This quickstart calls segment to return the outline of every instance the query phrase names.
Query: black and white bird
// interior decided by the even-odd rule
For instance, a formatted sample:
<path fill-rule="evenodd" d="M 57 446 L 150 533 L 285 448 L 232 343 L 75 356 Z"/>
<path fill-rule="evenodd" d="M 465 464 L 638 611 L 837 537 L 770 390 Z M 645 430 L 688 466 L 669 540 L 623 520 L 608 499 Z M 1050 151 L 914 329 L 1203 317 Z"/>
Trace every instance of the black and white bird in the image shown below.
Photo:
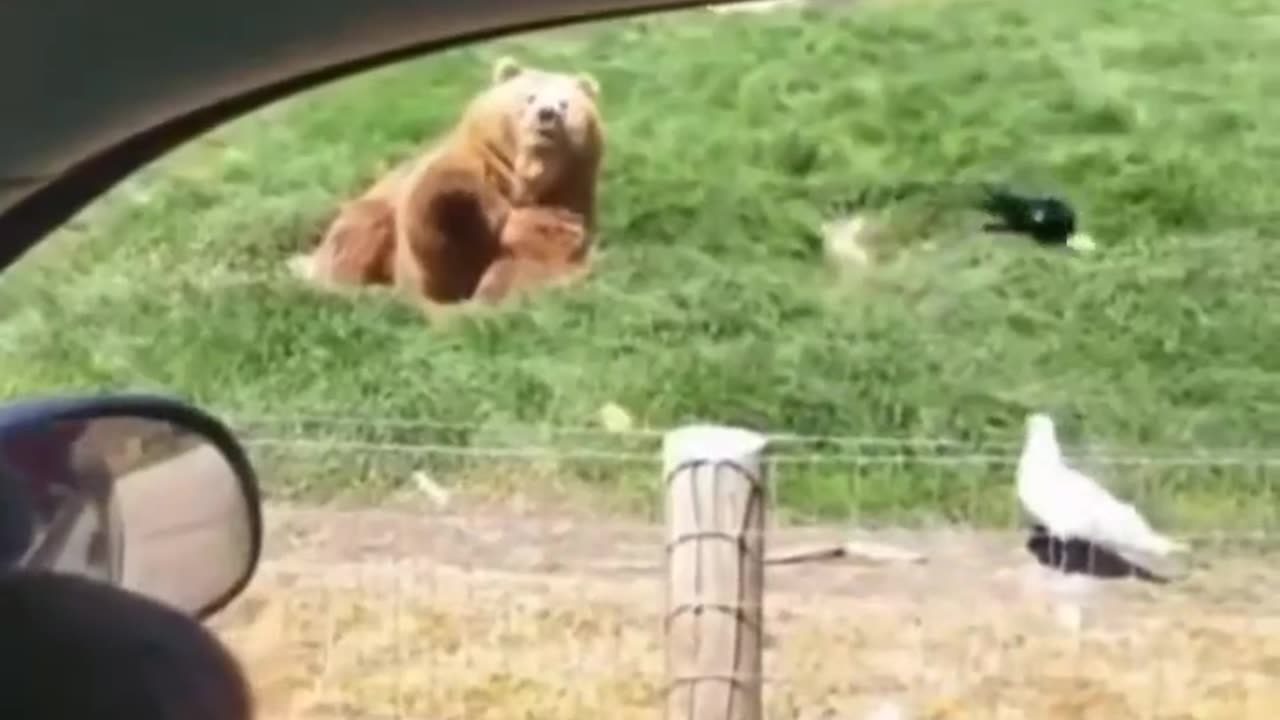
<path fill-rule="evenodd" d="M 1093 479 L 1069 466 L 1064 462 L 1052 419 L 1045 413 L 1036 413 L 1028 417 L 1024 445 L 1017 468 L 1017 494 L 1022 506 L 1044 529 L 1051 539 L 1061 544 L 1077 540 L 1101 547 L 1127 559 L 1133 554 L 1163 557 L 1188 550 L 1187 546 L 1155 531 L 1133 505 L 1119 500 Z"/>
<path fill-rule="evenodd" d="M 1034 195 L 1014 191 L 1001 185 L 983 184 L 980 207 L 994 219 L 984 227 L 989 231 L 1010 232 L 1030 238 L 1042 246 L 1066 248 L 1077 253 L 1090 253 L 1098 247 L 1090 236 L 1078 230 L 1076 211 L 1065 199 L 1049 195 Z"/>

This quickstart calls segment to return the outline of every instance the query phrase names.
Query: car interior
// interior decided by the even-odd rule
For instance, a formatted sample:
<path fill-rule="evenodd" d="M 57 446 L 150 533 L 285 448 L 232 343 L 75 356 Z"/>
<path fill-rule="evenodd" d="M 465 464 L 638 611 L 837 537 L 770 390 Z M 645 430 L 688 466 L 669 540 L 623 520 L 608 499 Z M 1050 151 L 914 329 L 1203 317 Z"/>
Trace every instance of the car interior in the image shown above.
<path fill-rule="evenodd" d="M 461 5 L 437 0 L 395 0 L 357 6 L 335 0 L 181 6 L 155 0 L 129 0 L 109 6 L 77 6 L 71 23 L 64 5 L 40 3 L 10 3 L 0 10 L 0 26 L 14 29 L 0 54 L 0 81 L 8 90 L 5 137 L 0 142 L 0 268 L 9 265 L 38 240 L 138 168 L 193 137 L 266 104 L 333 80 L 428 52 L 495 36 L 591 20 L 686 7 L 695 3 L 635 0 L 541 0 L 517 3 L 488 0 Z M 56 110 L 48 112 L 49 88 L 58 87 Z M 68 50 L 50 53 L 50 46 Z"/>
<path fill-rule="evenodd" d="M 545 672 L 557 659 L 531 662 L 524 674 L 494 670 L 462 690 L 438 691 L 434 686 L 417 695 L 414 708 L 403 698 L 405 677 L 427 666 L 423 654 L 438 652 L 458 660 L 456 675 L 468 674 L 469 652 L 519 656 L 522 646 L 563 645 L 574 674 L 565 687 L 579 682 L 578 673 L 616 664 L 623 656 L 662 681 L 601 680 L 597 689 L 582 690 L 597 701 L 611 694 L 627 698 L 628 709 L 663 702 L 672 719 L 703 717 L 696 711 L 700 700 L 735 707 L 735 698 L 747 698 L 746 704 L 768 703 L 771 711 L 794 697 L 795 688 L 822 674 L 827 697 L 846 691 L 857 701 L 838 708 L 833 704 L 821 717 L 907 718 L 895 700 L 866 715 L 872 699 L 934 697 L 919 707 L 922 717 L 982 717 L 985 710 L 994 716 L 1019 703 L 1053 710 L 1042 717 L 1145 717 L 1132 697 L 1146 697 L 1151 717 L 1244 718 L 1258 706 L 1252 698 L 1275 698 L 1274 672 L 1280 672 L 1280 650 L 1264 639 L 1279 615 L 1266 609 L 1266 579 L 1240 559 L 1242 584 L 1252 584 L 1256 595 L 1215 589 L 1217 565 L 1238 569 L 1224 558 L 1248 543 L 1203 529 L 1219 522 L 1222 514 L 1236 513 L 1242 528 L 1280 522 L 1267 470 L 1280 464 L 1251 438 L 1239 456 L 1210 457 L 1228 452 L 1230 435 L 1241 428 L 1265 435 L 1265 420 L 1279 406 L 1261 397 L 1254 407 L 1238 407 L 1229 424 L 1204 411 L 1230 385 L 1233 393 L 1252 381 L 1260 386 L 1275 374 L 1258 347 L 1230 346 L 1232 339 L 1217 332 L 1215 320 L 1240 311 L 1242 300 L 1223 290 L 1236 287 L 1239 278 L 1260 275 L 1258 266 L 1225 251 L 1202 254 L 1196 248 L 1236 237 L 1206 221 L 1209 230 L 1195 226 L 1197 212 L 1225 194 L 1206 187 L 1203 177 L 1178 178 L 1179 169 L 1192 166 L 1133 159 L 1144 152 L 1122 146 L 1128 134 L 1155 137 L 1162 120 L 1141 101 L 1126 104 L 1145 80 L 1128 68 L 1108 76 L 1099 57 L 1080 60 L 1081 70 L 1069 61 L 1070 42 L 1037 28 L 1033 10 L 1011 20 L 1029 35 L 1042 34 L 1046 50 L 1024 64 L 1059 80 L 1075 95 L 1015 101 L 1067 109 L 1047 122 L 1061 143 L 1044 152 L 1051 159 L 1012 157 L 1010 175 L 1050 167 L 1080 171 L 1092 162 L 1116 175 L 1132 170 L 1122 183 L 1127 195 L 1101 198 L 1097 189 L 1083 204 L 1050 193 L 1026 193 L 995 183 L 909 180 L 899 185 L 887 181 L 858 193 L 839 185 L 845 181 L 838 166 L 834 179 L 811 170 L 821 165 L 826 139 L 813 140 L 819 134 L 786 130 L 763 140 L 751 134 L 755 130 L 746 122 L 742 137 L 752 136 L 723 154 L 729 159 L 717 172 L 720 178 L 739 170 L 753 178 L 732 192 L 699 194 L 702 177 L 682 186 L 663 172 L 693 164 L 674 150 L 649 176 L 657 179 L 625 199 L 647 196 L 670 186 L 671 195 L 633 213 L 645 221 L 666 214 L 664 229 L 674 229 L 652 242 L 670 261 L 666 265 L 630 265 L 617 275 L 631 277 L 659 275 L 654 266 L 681 278 L 637 301 L 626 282 L 598 290 L 598 296 L 554 317 L 563 327 L 576 324 L 583 338 L 606 323 L 625 328 L 581 354 L 583 366 L 638 356 L 648 375 L 636 371 L 634 383 L 622 371 L 593 366 L 587 380 L 540 370 L 567 363 L 548 350 L 590 343 L 565 341 L 561 326 L 532 315 L 466 323 L 446 352 L 469 341 L 481 349 L 456 361 L 458 375 L 482 383 L 503 373 L 510 386 L 488 383 L 495 396 L 512 399 L 507 407 L 491 398 L 474 399 L 476 406 L 495 406 L 456 422 L 440 410 L 467 405 L 448 395 L 457 388 L 436 377 L 436 386 L 414 376 L 446 321 L 420 333 L 422 312 L 430 304 L 415 296 L 415 306 L 382 325 L 365 321 L 378 316 L 379 322 L 408 306 L 354 304 L 335 311 L 300 286 L 271 289 L 289 301 L 236 304 L 237 282 L 256 270 L 261 284 L 284 275 L 284 255 L 316 240 L 320 210 L 331 211 L 333 198 L 319 196 L 355 178 L 395 172 L 377 164 L 342 176 L 306 200 L 315 200 L 315 208 L 300 200 L 271 219 L 287 229 L 267 242 L 255 226 L 235 256 L 236 268 L 207 268 L 222 260 L 191 262 L 193 277 L 204 273 L 227 285 L 204 295 L 181 296 L 179 301 L 198 296 L 241 324 L 202 336 L 222 343 L 207 364 L 215 367 L 201 393 L 221 396 L 234 372 L 257 372 L 311 352 L 322 358 L 327 385 L 309 376 L 301 381 L 283 371 L 271 389 L 290 402 L 299 387 L 312 388 L 306 398 L 322 397 L 337 409 L 332 416 L 299 401 L 298 408 L 274 408 L 275 398 L 254 396 L 260 415 L 246 415 L 244 427 L 309 428 L 331 422 L 328 436 L 262 432 L 257 438 L 235 432 L 240 420 L 176 395 L 68 390 L 67 395 L 24 398 L 0 408 L 0 565 L 87 578 L 155 601 L 210 631 L 192 641 L 190 658 L 177 649 L 167 664 L 194 658 L 193 674 L 223 662 L 217 642 L 212 641 L 220 614 L 232 607 L 237 598 L 252 597 L 254 576 L 271 560 L 266 538 L 276 531 L 297 552 L 298 568 L 311 561 L 334 566 L 316 598 L 296 600 L 292 590 L 305 585 L 307 572 L 285 563 L 274 578 L 287 600 L 263 610 L 269 603 L 259 597 L 236 610 L 274 623 L 272 632 L 240 627 L 226 636 L 257 653 L 255 668 L 286 698 L 259 713 L 259 717 L 355 717 L 354 703 L 326 696 L 323 685 L 339 675 L 382 703 L 358 717 L 421 717 L 427 710 L 442 717 L 497 716 L 484 714 L 499 695 L 515 705 L 534 695 L 568 697 L 572 689 L 538 686 L 537 672 Z M 14 1 L 0 6 L 0 87 L 4 88 L 4 133 L 0 133 L 0 274 L 76 220 L 97 201 L 182 145 L 276 103 L 377 69 L 496 38 L 579 24 L 728 4 L 722 0 L 472 0 L 468 4 L 442 0 L 278 0 L 270 3 L 227 0 L 225 3 L 164 2 L 161 0 L 118 0 L 112 3 Z M 268 474 L 250 459 L 260 447 L 265 455 L 275 446 L 306 454 L 305 468 L 324 467 L 330 452 L 383 452 L 396 460 L 363 460 L 332 470 L 340 490 L 372 497 L 389 486 L 400 492 L 375 511 L 387 510 L 386 525 L 376 525 L 369 535 L 356 537 L 367 528 L 349 517 L 317 532 L 306 524 L 306 511 L 281 502 L 283 520 L 276 528 L 263 520 Z M 556 492 L 570 462 L 552 455 L 565 447 L 545 438 L 575 434 L 609 439 L 608 450 L 585 449 L 580 459 L 585 470 L 573 471 L 593 483 L 613 471 L 587 464 L 603 457 L 638 476 L 650 472 L 652 485 L 621 488 L 653 518 L 603 521 L 599 538 L 589 532 L 599 529 L 568 512 L 536 518 L 527 487 L 549 477 Z M 982 233 L 1009 232 L 1033 238 L 1037 242 L 979 245 L 977 241 L 939 251 L 935 236 L 920 228 L 936 219 L 932 207 L 907 218 L 901 227 L 888 227 L 883 264 L 854 242 L 839 244 L 870 226 L 870 193 L 908 195 L 927 185 L 982 197 L 975 206 L 1001 222 L 967 234 L 967 242 Z M 790 103 L 812 102 L 808 110 L 817 120 L 841 110 L 814 110 L 829 100 L 834 108 L 854 107 L 868 97 L 884 98 L 901 89 L 901 97 L 933 93 L 918 76 L 886 91 L 882 80 L 851 72 L 846 94 L 832 92 L 829 97 L 804 89 L 828 82 L 817 78 L 779 74 L 775 79 L 727 78 L 720 93 L 707 95 L 682 131 L 699 136 L 699 153 L 716 144 L 701 136 L 702 113 L 715 104 L 756 103 L 753 112 L 768 118 L 792 111 Z M 34 702 L 54 692 L 64 658 L 80 658 L 69 632 L 55 633 L 58 627 L 75 627 L 92 613 L 84 612 L 79 600 L 49 605 L 65 615 L 30 624 L 21 641 L 39 645 L 47 632 L 50 654 L 16 671 L 0 656 L 0 717 L 30 715 L 33 705 L 6 705 L 20 694 L 6 695 L 5 677 L 26 678 L 22 703 Z M 447 465 L 430 453 L 491 453 L 516 469 L 498 480 L 511 494 L 500 502 L 489 497 L 458 510 L 461 505 L 434 473 Z M 661 579 L 668 589 L 678 580 L 697 588 L 698 597 L 683 604 L 673 591 L 664 592 L 662 623 L 650 623 L 661 641 L 633 630 L 640 612 L 625 603 L 635 601 L 639 586 L 625 584 L 660 567 L 671 571 L 681 542 L 731 541 L 733 552 L 684 555 L 686 569 Z M 459 628 L 429 627 L 440 619 L 427 599 L 408 597 L 431 565 L 431 573 L 500 577 L 499 583 L 514 583 L 483 598 L 467 589 L 453 591 L 463 620 Z M 744 433 L 748 441 L 710 441 L 709 423 L 695 425 L 699 449 L 714 459 L 674 459 L 673 429 L 660 426 L 672 417 L 693 417 L 690 410 L 732 418 L 734 427 L 775 425 L 771 411 L 787 416 L 771 432 Z M 716 511 L 704 514 L 701 509 L 709 501 L 700 489 L 690 492 L 687 506 L 672 498 L 679 479 L 710 476 L 717 491 L 738 479 L 746 489 L 740 528 L 690 530 L 686 535 L 671 529 L 679 523 L 704 525 L 722 520 Z M 957 165 L 983 155 L 1029 153 L 1028 147 L 1040 148 L 1028 129 L 1023 137 L 958 133 L 938 140 L 938 154 Z M 1211 54 L 1187 37 L 1159 38 L 1148 46 L 1135 41 L 1136 31 L 1106 27 L 1106 10 L 1096 10 L 1101 28 L 1097 47 L 1136 57 L 1179 53 L 1178 48 L 1195 46 L 1176 62 L 1192 63 L 1197 53 Z M 106 273 L 101 287 L 77 300 L 90 309 L 118 286 L 129 286 L 148 297 L 132 310 L 140 316 L 166 304 L 179 304 L 159 288 L 131 276 L 133 255 Z M 607 587 L 546 582 L 591 610 L 563 609 L 527 590 L 546 567 L 565 570 L 566 576 L 586 568 L 618 582 Z M 1173 220 L 1151 220 L 1139 242 L 1116 230 L 1129 217 L 1117 212 L 1108 229 L 1113 230 L 1110 246 L 1095 243 L 1082 229 L 1105 210 L 1135 207 L 1131 215 L 1166 211 Z M 590 396 L 561 395 L 561 389 L 577 383 L 639 397 L 679 375 L 663 399 L 633 415 L 612 401 L 603 408 Z M 150 622 L 137 636 L 121 637 L 120 627 L 139 608 L 121 607 L 121 615 L 95 623 L 100 643 L 108 651 L 82 654 L 102 658 L 131 643 L 140 648 L 152 639 Z M 856 119 L 825 126 L 840 164 L 840 148 L 858 144 L 857 132 L 884 141 L 901 116 L 886 111 L 882 127 L 858 126 Z M 903 175 L 926 171 L 892 156 L 919 138 L 906 133 L 858 158 L 877 157 L 865 167 L 878 183 L 883 167 L 906 168 Z M 18 573 L 0 573 L 0 626 L 6 609 L 18 616 L 38 610 L 39 602 L 14 580 Z M 273 335 L 261 345 L 278 340 L 279 347 L 257 348 L 260 318 L 278 310 L 270 319 L 276 326 L 308 325 L 292 313 L 320 308 L 314 334 Z M 1156 369 L 1189 366 L 1194 352 L 1229 346 L 1220 355 L 1223 366 L 1172 384 Z M 252 702 L 235 677 L 201 691 L 193 679 L 191 698 L 204 691 L 229 697 L 228 719 L 248 719 Z M 360 639 L 380 661 L 359 657 L 334 638 L 382 612 L 391 632 L 368 631 Z M 105 360 L 80 346 L 66 353 L 79 352 L 86 377 L 118 380 L 133 359 Z M 723 630 L 725 654 L 700 651 L 700 642 L 670 642 L 673 633 L 700 624 Z M 314 668 L 278 648 L 262 649 L 282 638 L 325 649 L 326 660 Z M 384 367 L 362 374 L 350 369 L 373 342 L 401 353 Z M 971 87 L 1023 72 L 1010 61 L 1009 67 L 956 72 Z M 760 271 L 758 289 L 742 278 L 738 267 L 721 259 L 732 252 L 755 255 Z M 1102 360 L 1087 368 L 1064 360 L 1077 341 L 1059 330 L 1067 326 L 1087 336 L 1078 342 Z M 1243 134 L 1246 125 L 1230 107 L 1206 117 L 1201 125 L 1223 126 L 1222 135 Z M 744 207 L 779 186 L 791 192 L 776 214 Z M 1089 421 L 1128 432 L 1133 443 L 1112 445 L 1090 433 Z M 1205 481 L 1238 481 L 1248 499 L 1225 497 L 1220 501 Z M 656 356 L 667 349 L 697 355 L 704 340 L 708 351 L 686 365 L 664 365 Z M 528 699 L 527 717 L 590 717 L 592 710 L 574 716 L 561 706 L 534 706 Z M 425 525 L 436 523 L 432 533 L 407 529 L 419 546 L 380 530 L 411 527 L 397 511 Z M 848 206 L 817 220 L 817 195 L 843 195 Z M 307 630 L 325 634 L 325 643 L 298 639 L 280 628 L 296 630 L 304 622 L 296 619 L 314 610 Z M 785 591 L 768 588 L 770 606 L 745 602 L 752 591 L 763 596 L 765 565 Z M 497 85 L 506 57 L 475 62 L 476 77 L 487 75 Z M 469 489 L 462 485 L 483 473 L 457 459 L 448 471 L 458 469 L 457 496 Z M 972 352 L 938 350 L 939 340 L 973 334 Z M 731 298 L 689 326 L 680 326 L 683 316 L 696 314 L 708 297 Z M 172 325 L 186 330 L 200 325 L 216 312 L 171 316 Z M 743 231 L 739 246 L 722 239 L 733 230 L 724 219 L 759 229 L 760 238 Z M 1153 288 L 1168 295 L 1169 313 L 1152 319 L 1142 313 L 1157 303 Z M 1106 667 L 1125 654 L 1147 657 L 1151 668 Z M 770 663 L 793 662 L 802 647 L 810 659 L 785 668 L 792 676 L 775 680 Z M 395 395 L 397 410 L 375 407 L 367 415 L 349 407 L 367 396 L 372 407 Z M 894 26 L 906 45 L 931 31 L 921 25 Z M 769 529 L 767 544 L 752 545 L 746 538 L 759 511 L 759 524 Z M 6 312 L 17 318 L 19 308 L 0 307 L 0 353 L 20 333 L 4 336 Z M 99 686 L 85 697 L 112 684 L 100 669 L 86 670 L 90 665 L 75 665 L 70 672 L 92 675 Z M 1215 152 L 1189 142 L 1181 157 L 1204 156 L 1206 165 L 1218 162 Z M 1143 272 L 1163 254 L 1184 253 L 1185 263 Z M 33 322 L 24 331 L 29 342 L 53 335 L 48 324 Z M 1085 420 L 1074 411 L 1085 404 L 1111 413 L 1104 421 Z M 688 667 L 700 669 L 712 691 L 698 690 L 697 676 L 684 670 L 679 656 L 689 649 Z M 1017 684 L 1051 688 L 1042 697 L 1004 693 Z M 949 602 L 945 625 L 926 627 L 925 615 Z M 926 102 L 901 104 L 919 116 L 947 113 Z M 1186 451 L 1147 452 L 1142 443 L 1162 439 Z M 637 122 L 629 128 L 635 137 L 659 132 L 661 123 Z M 711 277 L 698 292 L 688 292 L 683 273 Z M 223 254 L 231 231 L 200 238 Z M 928 256 L 932 275 L 913 273 L 908 259 Z M 501 606 L 505 621 L 477 616 L 475 607 Z M 1185 411 L 1165 436 L 1159 436 L 1170 407 Z M 821 544 L 809 541 L 821 533 L 808 534 L 803 522 L 841 539 Z M 795 416 L 822 432 L 792 431 L 783 425 Z M 765 170 L 737 162 L 746 152 L 760 152 Z M 805 338 L 791 345 L 776 341 L 804 323 Z M 885 419 L 901 436 L 882 435 L 867 418 Z M 839 289 L 804 287 L 820 271 Z M 359 566 L 384 550 L 388 560 L 375 572 Z M 390 668 L 377 664 L 393 654 L 399 662 L 420 662 L 407 672 L 403 667 Z M 291 692 L 320 710 L 296 715 Z M 963 102 L 952 107 L 960 118 L 986 117 Z M 608 639 L 583 651 L 576 637 L 595 634 Z M 1116 479 L 1133 504 L 1114 497 L 1104 485 Z M 915 437 L 917 427 L 944 428 L 950 436 Z M 280 183 L 307 186 L 316 176 L 300 172 Z M 1202 93 L 1196 107 L 1208 106 L 1202 89 L 1169 88 L 1169 95 Z M 924 507 L 913 519 L 924 519 L 907 531 L 893 523 Z M 846 653 L 838 661 L 826 654 L 837 634 Z M 434 683 L 441 664 L 419 673 L 423 688 Z M 1127 613 L 1136 607 L 1162 606 L 1150 619 Z M 772 83 L 802 89 L 779 101 Z M 797 49 L 797 55 L 819 55 L 820 39 Z M 1128 405 L 1145 405 L 1148 415 L 1130 422 Z M 937 587 L 974 588 L 972 597 L 936 591 Z M 515 357 L 496 370 L 485 365 L 504 352 Z M 498 441 L 505 419 L 513 428 L 508 448 Z M 902 529 L 903 547 L 854 536 L 897 538 Z M 164 361 L 177 354 L 171 349 L 185 341 L 171 341 L 168 351 L 145 357 Z M 488 238 L 502 235 L 508 215 L 487 229 Z M 575 412 L 591 427 L 556 423 Z M 1151 552 L 1141 562 L 1112 546 Z M 855 57 L 850 62 L 893 61 L 894 55 Z M 1131 346 L 1110 342 L 1131 329 L 1136 338 Z M 848 662 L 850 678 L 831 680 L 828 676 Z M 474 510 L 480 518 L 473 527 L 455 517 Z M 365 581 L 384 590 L 358 593 L 350 588 Z M 495 560 L 489 567 L 471 556 L 492 550 Z M 971 535 L 947 534 L 974 518 Z M 614 316 L 652 314 L 628 326 Z M 100 316 L 83 311 L 90 337 Z M 407 347 L 397 342 L 415 332 L 423 344 Z M 1189 238 L 1192 229 L 1211 239 L 1196 247 Z M 706 600 L 707 588 L 720 586 L 725 598 Z M 524 414 L 523 398 L 530 395 L 541 405 Z M 308 543 L 339 551 L 307 555 Z M 313 147 L 325 145 L 314 140 L 292 155 L 309 156 Z M 1050 416 L 1066 418 L 1061 441 Z M 790 40 L 760 50 L 762 56 L 782 55 L 777 49 Z M 510 618 L 534 617 L 548 625 L 520 624 Z M 393 231 L 398 253 L 407 244 L 400 229 Z M 1134 678 L 1149 670 L 1157 680 L 1143 685 Z M 1129 254 L 1112 263 L 1106 258 L 1116 247 Z M 155 261 L 146 272 L 167 272 L 166 261 Z M 259 187 L 226 191 L 256 198 Z M 485 514 L 504 502 L 511 516 Z M 634 234 L 654 237 L 657 220 Z M 759 459 L 777 448 L 784 458 L 776 462 Z M 165 237 L 183 236 L 187 228 L 164 228 Z M 780 236 L 785 249 L 758 248 Z M 683 242 L 693 236 L 703 241 L 695 253 Z M 686 150 L 691 144 L 683 139 L 669 143 L 669 149 Z M 1013 527 L 1010 540 L 987 526 Z M 1172 499 L 1153 501 L 1146 494 L 1167 491 Z M 520 204 L 512 199 L 501 212 L 514 215 Z M 1256 331 L 1259 348 L 1266 345 L 1267 328 Z M 1032 659 L 1050 658 L 1048 667 L 1031 667 Z M 809 717 L 808 708 L 793 707 L 793 717 Z M 752 452 L 736 452 L 724 448 L 745 443 Z M 1133 579 L 1136 590 L 1110 590 Z M 1151 523 L 1136 509 L 1154 507 Z M 130 347 L 146 346 L 146 338 L 129 338 Z M 1195 686 L 1195 693 L 1178 696 L 1179 686 Z M 299 682 L 296 674 L 311 672 L 317 679 Z M 83 590 L 48 588 L 71 597 Z M 1182 524 L 1165 536 L 1154 528 Z M 466 439 L 446 448 L 441 437 Z M 631 337 L 651 331 L 648 345 Z M 323 396 L 333 386 L 351 394 Z M 319 604 L 330 602 L 341 609 L 318 611 Z M 32 357 L 52 357 L 52 350 L 33 351 Z M 150 262 L 151 245 L 136 253 Z M 368 434 L 343 438 L 350 427 Z M 721 571 L 705 571 L 704 563 L 721 564 Z M 1185 320 L 1177 329 L 1170 326 L 1169 316 Z M 767 631 L 762 631 L 762 614 L 771 613 Z M 635 146 L 626 148 L 632 159 L 643 155 Z M 101 236 L 114 239 L 127 234 L 110 230 Z M 307 339 L 322 337 L 332 342 L 308 345 Z M 999 651 L 972 649 L 984 641 Z M 858 606 L 873 595 L 889 599 Z M 594 502 L 594 486 L 580 493 Z M 876 642 L 888 649 L 878 656 L 872 649 Z M 982 345 L 988 337 L 1015 338 Z M 691 221 L 705 206 L 716 210 Z M 269 257 L 273 267 L 250 264 Z M 1129 397 L 1123 382 L 1139 386 Z M 343 139 L 358 132 L 343 125 Z M 1167 196 L 1150 189 L 1170 185 Z M 1193 592 L 1211 601 L 1186 600 Z M 1185 660 L 1168 671 L 1165 661 Z M 935 403 L 933 388 L 946 386 Z M 653 513 L 661 495 L 664 513 Z M 1206 439 L 1223 440 L 1214 451 Z M 701 385 L 714 388 L 694 398 Z M 157 629 L 177 616 L 158 619 Z M 1007 656 L 1022 658 L 997 667 Z M 531 115 L 531 92 L 523 116 Z M 1072 177 L 1077 186 L 1095 182 Z M 1056 253 L 1065 246 L 1079 255 Z M 103 667 L 122 661 L 108 656 Z M 1265 157 L 1267 149 L 1254 149 L 1256 157 Z M 832 607 L 850 612 L 840 619 Z M 1193 289 L 1173 290 L 1178 281 Z M 1211 678 L 1217 666 L 1230 669 Z M 751 569 L 739 559 L 750 554 Z M 700 341 L 687 328 L 697 325 Z M 604 85 L 604 97 L 618 87 Z M 421 410 L 422 419 L 403 416 Z M 356 480 L 349 467 L 361 466 Z M 1247 557 L 1265 558 L 1265 549 Z M 148 720 L 179 715 L 147 715 Z M 104 608 L 119 600 L 101 599 Z M 424 647 L 404 649 L 415 640 Z M 1151 629 L 1168 622 L 1166 632 Z M 1165 250 L 1166 237 L 1177 249 Z M 1260 242 L 1258 233 L 1243 242 Z M 561 550 L 570 560 L 552 556 Z M 706 617 L 726 618 L 707 624 Z"/>

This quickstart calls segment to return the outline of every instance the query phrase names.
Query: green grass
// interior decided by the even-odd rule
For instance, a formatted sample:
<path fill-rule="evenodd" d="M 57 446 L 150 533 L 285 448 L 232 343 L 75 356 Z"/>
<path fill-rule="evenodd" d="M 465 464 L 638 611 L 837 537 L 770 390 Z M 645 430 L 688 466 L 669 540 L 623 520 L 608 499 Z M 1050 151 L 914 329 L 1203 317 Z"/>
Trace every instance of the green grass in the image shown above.
<path fill-rule="evenodd" d="M 370 73 L 278 104 L 187 146 L 122 186 L 8 275 L 0 289 L 0 394 L 130 387 L 175 391 L 238 417 L 327 414 L 455 423 L 481 430 L 314 425 L 305 434 L 371 442 L 582 445 L 588 439 L 549 435 L 546 427 L 590 425 L 603 402 L 616 401 L 654 428 L 701 418 L 806 434 L 959 439 L 1007 459 L 1028 409 L 1053 409 L 1071 442 L 1165 448 L 1265 446 L 1280 428 L 1280 254 L 1273 222 L 1280 193 L 1280 0 L 1087 0 L 1066 4 L 904 0 L 843 12 L 719 18 L 702 10 L 519 38 L 440 54 Z M 313 242 L 338 203 L 448 124 L 464 100 L 484 83 L 493 58 L 508 51 L 539 65 L 592 71 L 602 82 L 609 143 L 602 189 L 602 256 L 586 283 L 437 328 L 384 292 L 352 298 L 319 294 L 287 278 L 282 260 Z M 925 199 L 891 261 L 857 282 L 836 280 L 814 240 L 825 208 L 862 188 L 912 179 L 1003 180 L 1072 197 L 1102 251 L 1075 259 L 980 233 L 965 214 Z M 998 461 L 938 466 L 908 460 L 868 465 L 788 465 L 780 476 L 782 503 L 798 511 L 1008 521 L 1012 470 Z M 1150 484 L 1162 510 L 1191 525 L 1260 523 L 1274 518 L 1265 468 L 1113 468 L 1111 482 Z M 379 495 L 404 478 L 410 463 L 396 453 L 263 451 L 275 493 L 323 494 L 353 488 Z M 649 494 L 656 486 L 654 469 L 581 460 L 561 466 L 561 476 Z M 594 438 L 592 449 L 654 452 L 653 439 Z M 250 431 L 279 437 L 302 427 L 245 420 Z"/>

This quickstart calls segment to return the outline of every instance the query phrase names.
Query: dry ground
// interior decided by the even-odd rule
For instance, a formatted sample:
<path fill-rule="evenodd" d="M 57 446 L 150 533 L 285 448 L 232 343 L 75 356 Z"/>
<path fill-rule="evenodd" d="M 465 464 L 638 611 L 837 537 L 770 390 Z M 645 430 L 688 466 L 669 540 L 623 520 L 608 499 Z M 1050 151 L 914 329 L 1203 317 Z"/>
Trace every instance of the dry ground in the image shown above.
<path fill-rule="evenodd" d="M 564 511 L 491 505 L 447 512 L 419 509 L 328 509 L 270 506 L 267 554 L 259 578 L 214 624 L 248 664 L 266 720 L 289 718 L 653 718 L 661 686 L 661 577 L 652 567 L 661 558 L 658 527 Z M 1091 595 L 1083 632 L 1077 637 L 1056 619 L 1050 587 L 1012 533 L 880 532 L 876 538 L 928 553 L 926 565 L 874 567 L 842 562 L 771 568 L 768 579 L 767 701 L 771 718 L 861 718 L 880 701 L 898 702 L 917 718 L 1207 718 L 1271 720 L 1280 704 L 1280 613 L 1265 591 L 1276 585 L 1257 556 L 1221 560 L 1201 552 L 1186 579 L 1165 588 L 1130 581 L 1110 582 Z M 847 539 L 835 528 L 787 528 L 770 535 L 773 549 L 822 537 Z"/>

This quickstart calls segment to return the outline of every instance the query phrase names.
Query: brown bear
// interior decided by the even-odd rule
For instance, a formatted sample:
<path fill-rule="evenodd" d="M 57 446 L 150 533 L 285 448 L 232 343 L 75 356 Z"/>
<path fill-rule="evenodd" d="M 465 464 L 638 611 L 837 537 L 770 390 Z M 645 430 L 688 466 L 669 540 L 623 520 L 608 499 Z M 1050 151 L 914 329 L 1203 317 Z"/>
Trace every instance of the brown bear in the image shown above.
<path fill-rule="evenodd" d="M 472 298 L 489 267 L 504 254 L 531 251 L 531 244 L 513 235 L 523 224 L 518 222 L 511 233 L 503 229 L 513 207 L 561 208 L 577 214 L 587 235 L 594 231 L 596 183 L 603 156 L 603 126 L 597 106 L 599 88 L 594 78 L 523 67 L 508 57 L 495 64 L 493 84 L 471 102 L 453 133 L 405 178 L 396 209 L 395 284 L 404 290 L 431 302 L 448 303 Z M 497 283 L 491 283 L 487 299 L 498 300 Z"/>
<path fill-rule="evenodd" d="M 596 185 L 603 154 L 603 126 L 597 106 L 599 86 L 590 75 L 573 75 L 523 67 L 507 57 L 495 64 L 492 84 L 469 103 L 455 127 L 424 156 L 397 169 L 341 211 L 312 255 L 291 262 L 295 272 L 321 283 L 378 284 L 390 282 L 407 293 L 431 303 L 453 303 L 471 298 L 494 261 L 504 260 L 487 286 L 486 297 L 496 301 L 522 279 L 539 273 L 503 269 L 524 254 L 539 257 L 549 274 L 586 261 L 577 245 L 588 247 L 595 220 Z M 553 238 L 552 226 L 566 231 L 573 258 L 559 258 L 554 251 L 566 243 L 537 244 Z M 508 217 L 515 207 L 529 208 L 529 216 L 506 229 Z M 573 214 L 578 220 L 566 224 L 560 220 L 559 209 Z M 520 237 L 522 227 L 530 230 L 529 238 Z"/>

